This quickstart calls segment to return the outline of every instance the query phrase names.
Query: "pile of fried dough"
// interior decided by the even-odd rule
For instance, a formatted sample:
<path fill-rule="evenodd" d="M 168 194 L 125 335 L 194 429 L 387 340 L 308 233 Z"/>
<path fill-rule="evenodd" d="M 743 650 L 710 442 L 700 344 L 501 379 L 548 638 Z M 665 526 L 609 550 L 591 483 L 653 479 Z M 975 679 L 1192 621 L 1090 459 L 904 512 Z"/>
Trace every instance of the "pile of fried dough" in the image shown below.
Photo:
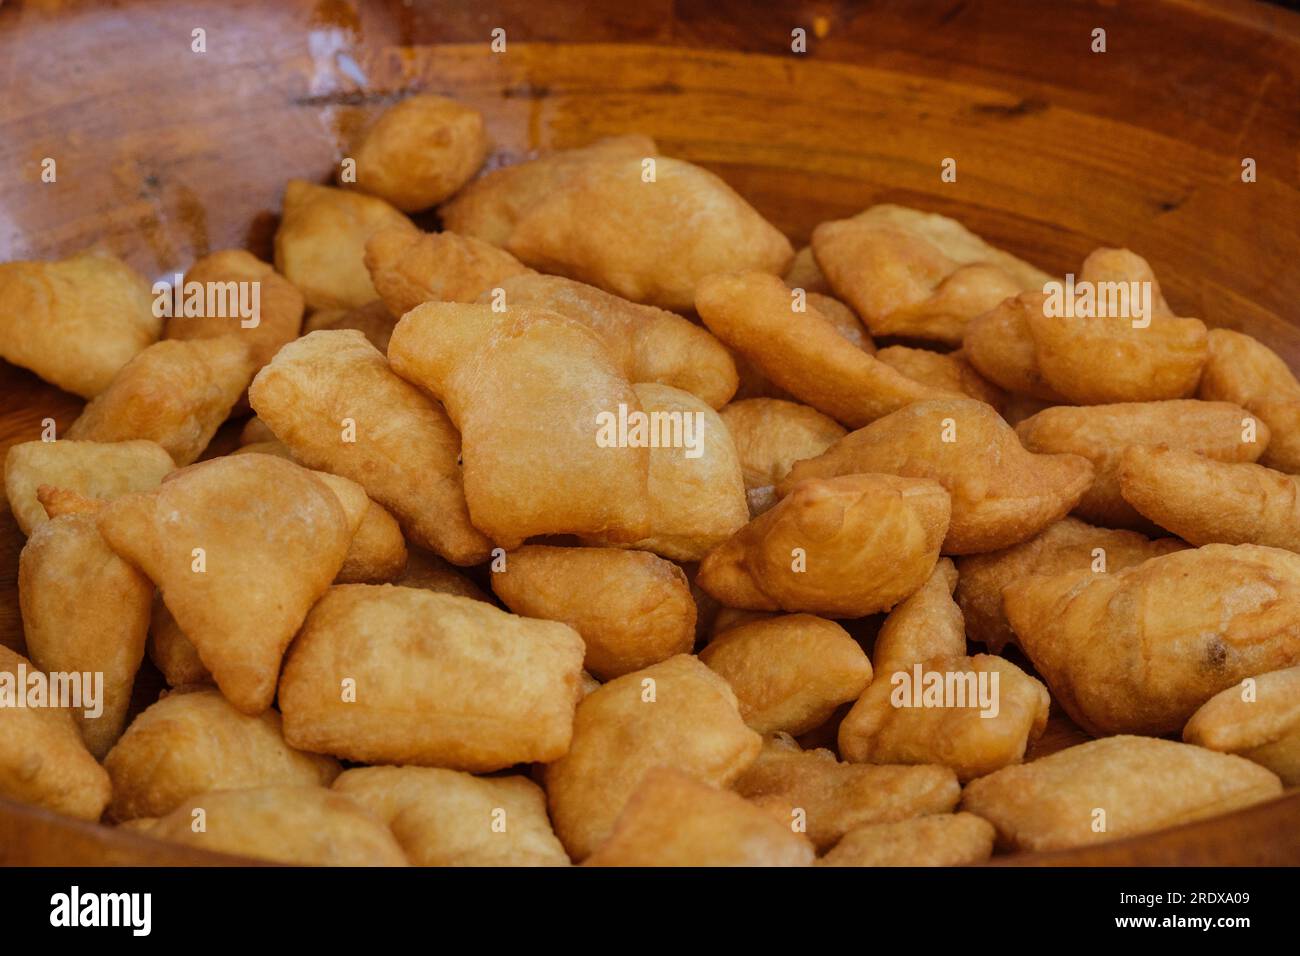
<path fill-rule="evenodd" d="M 187 845 L 293 863 L 356 865 L 958 865 L 1006 852 L 1071 848 L 1154 830 L 1272 798 L 1300 781 L 1300 387 L 1281 358 L 1254 338 L 1175 314 L 1142 257 L 1099 248 L 1078 267 L 1082 281 L 1151 283 L 1150 321 L 1057 314 L 1045 306 L 1048 275 L 942 216 L 887 204 L 818 227 L 800 251 L 717 176 L 630 134 L 480 173 L 489 148 L 480 114 L 443 97 L 419 95 L 384 111 L 352 148 L 356 177 L 336 186 L 289 182 L 272 265 L 235 249 L 194 262 L 186 283 L 259 283 L 261 315 L 255 327 L 221 315 L 155 318 L 150 285 L 119 259 L 99 253 L 0 265 L 0 356 L 89 401 L 77 419 L 8 450 L 4 491 L 26 540 L 18 574 L 26 656 L 0 646 L 0 672 L 102 673 L 103 713 L 48 706 L 0 708 L 0 796 Z M 171 689 L 142 710 L 130 704 L 146 652 Z M 1061 748 L 1043 737 L 1053 704 L 1091 739 Z M 422 232 L 405 213 L 436 208 L 444 231 Z M 219 427 L 241 420 L 240 445 L 214 442 Z"/>

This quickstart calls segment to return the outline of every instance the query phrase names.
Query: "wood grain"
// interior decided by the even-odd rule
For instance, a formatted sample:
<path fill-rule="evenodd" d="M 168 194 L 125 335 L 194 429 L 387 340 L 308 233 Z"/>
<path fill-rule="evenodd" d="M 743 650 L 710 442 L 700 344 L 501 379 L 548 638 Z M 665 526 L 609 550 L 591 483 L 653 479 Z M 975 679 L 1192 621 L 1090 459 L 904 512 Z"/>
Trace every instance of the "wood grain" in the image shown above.
<path fill-rule="evenodd" d="M 1072 270 L 1098 245 L 1126 245 L 1149 258 L 1178 312 L 1251 332 L 1300 365 L 1300 15 L 1240 0 L 1151 0 L 1146 3 L 925 0 L 758 2 L 754 0 L 681 0 L 440 3 L 184 0 L 169 3 L 11 0 L 0 8 L 0 260 L 53 257 L 98 244 L 126 258 L 151 278 L 167 277 L 214 249 L 242 246 L 268 258 L 284 183 L 293 176 L 326 182 L 361 121 L 411 91 L 442 92 L 472 103 L 487 115 L 495 165 L 622 131 L 654 135 L 665 151 L 719 172 L 798 243 L 819 223 L 880 201 L 901 201 L 957 216 L 979 233 L 1054 272 Z M 1267 807 L 1035 862 L 1300 862 L 1296 841 L 1269 836 L 1300 831 L 1300 793 Z M 205 856 L 0 803 L 0 862 L 197 861 Z M 22 370 L 0 363 L 0 448 L 38 437 L 42 418 L 67 426 L 81 403 Z M 8 514 L 0 518 L 0 643 L 22 646 L 14 580 L 21 539 Z M 1067 745 L 1078 731 L 1056 720 L 1036 755 Z M 958 160 L 957 183 L 941 183 L 938 166 L 946 156 Z M 40 182 L 40 163 L 48 156 L 58 163 L 57 183 Z M 1107 30 L 1108 53 L 1090 53 L 1091 30 Z M 791 29 L 807 30 L 807 54 L 790 52 Z M 489 32 L 507 30 L 506 53 L 489 52 Z M 1257 160 L 1258 182 L 1241 183 L 1242 158 Z M 195 28 L 207 33 L 207 53 L 190 51 Z"/>

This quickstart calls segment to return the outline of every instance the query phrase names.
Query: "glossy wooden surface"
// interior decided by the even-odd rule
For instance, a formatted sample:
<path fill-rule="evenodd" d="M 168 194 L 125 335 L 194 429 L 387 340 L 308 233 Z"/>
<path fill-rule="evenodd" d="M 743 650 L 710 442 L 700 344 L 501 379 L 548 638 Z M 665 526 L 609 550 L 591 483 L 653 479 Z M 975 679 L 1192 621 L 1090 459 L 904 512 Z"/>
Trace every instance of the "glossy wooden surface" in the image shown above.
<path fill-rule="evenodd" d="M 717 170 L 798 243 L 816 223 L 885 200 L 953 214 L 987 237 L 1056 273 L 1071 270 L 1097 245 L 1127 245 L 1150 259 L 1177 311 L 1256 334 L 1300 368 L 1300 364 L 1300 15 L 1237 0 L 1149 0 L 1143 3 L 925 0 L 772 3 L 736 0 L 441 3 L 209 0 L 98 2 L 8 0 L 0 15 L 0 260 L 56 256 L 98 243 L 126 258 L 151 278 L 168 277 L 208 251 L 242 245 L 268 258 L 284 181 L 294 176 L 326 182 L 356 126 L 370 113 L 417 89 L 450 94 L 478 106 L 488 118 L 494 165 L 617 132 L 648 132 L 663 150 Z M 1300 862 L 1300 793 L 1271 805 L 1104 847 L 1013 861 L 1119 863 Z M 206 856 L 86 825 L 73 825 L 0 801 L 0 862 L 202 861 Z M 0 362 L 0 451 L 37 436 L 44 417 L 66 428 L 81 402 Z M 0 514 L 0 643 L 21 644 L 15 577 L 21 539 L 8 512 Z M 1056 724 L 1040 751 L 1069 742 L 1072 729 Z M 791 30 L 807 31 L 807 54 L 790 52 Z M 1107 53 L 1089 52 L 1094 28 L 1107 30 Z M 506 29 L 506 53 L 490 52 L 491 30 Z M 41 162 L 56 159 L 58 182 L 41 183 Z M 957 160 L 957 182 L 940 182 L 940 163 Z M 1258 182 L 1240 181 L 1245 157 L 1257 161 Z M 207 53 L 191 51 L 192 30 L 206 30 Z"/>

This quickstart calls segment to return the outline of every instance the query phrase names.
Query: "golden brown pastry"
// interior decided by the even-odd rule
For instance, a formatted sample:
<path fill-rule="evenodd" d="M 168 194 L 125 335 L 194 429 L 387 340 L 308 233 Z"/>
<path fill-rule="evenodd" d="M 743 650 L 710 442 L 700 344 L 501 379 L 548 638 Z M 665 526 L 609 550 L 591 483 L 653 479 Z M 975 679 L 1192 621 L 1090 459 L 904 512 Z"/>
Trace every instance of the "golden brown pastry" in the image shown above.
<path fill-rule="evenodd" d="M 1291 667 L 1248 678 L 1239 685 L 1225 689 L 1201 706 L 1184 727 L 1182 737 L 1187 742 L 1220 752 L 1236 754 L 1271 770 L 1289 787 L 1300 785 L 1300 667 Z"/>
<path fill-rule="evenodd" d="M 705 783 L 723 787 L 730 786 L 760 750 L 761 738 L 742 723 L 734 694 L 724 680 L 692 656 L 680 655 L 613 680 L 581 699 L 575 716 L 572 743 L 567 753 L 547 767 L 545 779 L 549 805 L 557 834 L 575 862 L 586 858 L 613 833 L 615 821 L 649 770 L 659 765 L 683 771 Z"/>
<path fill-rule="evenodd" d="M 212 790 L 230 790 L 272 786 L 303 786 L 326 785 L 341 771 L 335 759 L 293 750 L 283 739 L 280 714 L 270 709 L 255 717 L 240 713 L 214 688 L 185 688 L 170 692 L 139 714 L 103 762 L 113 782 L 113 798 L 108 812 L 116 821 L 163 816 L 190 799 Z"/>
<path fill-rule="evenodd" d="M 1069 512 L 1092 482 L 1093 470 L 1087 459 L 1074 455 L 1036 455 L 1025 450 L 1010 427 L 988 404 L 972 400 L 955 398 L 916 403 L 846 436 L 817 458 L 796 463 L 777 489 L 783 495 L 802 480 L 865 473 L 879 473 L 938 480 L 952 496 L 952 515 L 942 551 L 949 554 L 970 554 L 1002 549 L 1031 537 Z"/>
<path fill-rule="evenodd" d="M 798 736 L 823 725 L 840 705 L 857 699 L 872 679 L 872 666 L 861 648 L 839 624 L 812 615 L 798 614 L 773 617 L 740 624 L 718 635 L 700 653 L 700 660 L 727 680 L 736 695 L 741 715 L 749 727 L 762 735 L 779 731 Z"/>
<path fill-rule="evenodd" d="M 367 763 L 404 763 L 480 772 L 499 770 L 517 763 L 554 761 L 568 750 L 584 649 L 580 636 L 565 624 L 516 617 L 480 601 L 418 589 L 385 585 L 345 585 L 333 587 L 312 609 L 286 660 L 278 695 L 288 742 L 298 748 Z"/>
<path fill-rule="evenodd" d="M 1215 694 L 1249 676 L 1300 663 L 1300 555 L 1272 548 L 1215 544 L 1152 558 L 1142 564 L 1102 575 L 1079 571 L 1048 577 L 1027 577 L 1003 588 L 1005 611 L 1021 645 L 1071 719 L 1093 735 L 1113 733 L 1169 734 L 1180 730 L 1195 710 Z"/>
<path fill-rule="evenodd" d="M 948 526 L 949 496 L 936 481 L 876 474 L 854 474 L 822 480 L 812 479 L 792 486 L 787 496 L 709 554 L 700 565 L 697 584 L 724 605 L 751 610 L 801 611 L 833 617 L 857 617 L 885 610 L 915 591 L 931 573 Z"/>
<path fill-rule="evenodd" d="M 411 863 L 418 866 L 568 866 L 569 860 L 552 829 L 546 811 L 545 793 L 538 785 L 522 776 L 477 777 L 458 771 L 431 767 L 360 767 L 343 772 L 334 782 L 332 787 L 387 822 Z"/>
<path fill-rule="evenodd" d="M 489 293 L 509 277 L 526 274 L 531 271 L 507 252 L 482 241 L 450 232 L 432 234 L 401 229 L 379 231 L 369 239 L 365 248 L 365 263 L 375 287 L 388 312 L 399 318 L 422 303 L 431 301 L 474 302 L 485 290 Z"/>
<path fill-rule="evenodd" d="M 163 320 L 154 314 L 149 284 L 127 264 L 109 253 L 91 250 L 61 260 L 0 263 L 0 358 L 29 369 L 62 389 L 89 399 L 105 390 L 124 365 L 159 338 Z"/>
<path fill-rule="evenodd" d="M 564 622 L 579 633 L 586 644 L 584 667 L 601 680 L 608 680 L 692 650 L 695 634 L 696 607 L 684 572 L 673 563 L 646 552 L 615 549 L 527 545 L 505 555 L 504 569 L 490 575 L 493 589 L 511 611 L 524 616 Z"/>
<path fill-rule="evenodd" d="M 268 708 L 274 696 L 282 655 L 314 602 L 323 594 L 341 567 L 351 538 L 346 515 L 335 491 L 308 470 L 273 456 L 250 454 L 213 459 L 180 471 L 153 491 L 123 496 L 107 504 L 99 513 L 98 528 L 111 548 L 146 573 L 161 590 L 166 605 L 229 701 L 242 712 L 257 715 Z"/>
<path fill-rule="evenodd" d="M 1227 401 L 1247 408 L 1269 426 L 1271 437 L 1261 462 L 1266 466 L 1292 474 L 1300 473 L 1300 383 L 1282 358 L 1262 343 L 1248 335 L 1226 329 L 1214 329 L 1209 332 L 1207 358 L 1199 386 L 1198 397 L 1212 401 Z"/>
<path fill-rule="evenodd" d="M 934 814 L 900 821 L 864 825 L 850 831 L 819 861 L 818 865 L 842 867 L 898 867 L 975 865 L 986 861 L 992 853 L 996 830 L 986 820 L 969 812 L 948 814 Z"/>
<path fill-rule="evenodd" d="M 427 209 L 449 197 L 474 176 L 486 157 L 489 148 L 481 112 L 449 98 L 430 94 L 419 94 L 407 97 L 384 111 L 364 130 L 350 153 L 355 162 L 355 186 L 361 191 L 382 198 L 406 213 Z"/>
<path fill-rule="evenodd" d="M 1282 789 L 1276 775 L 1243 759 L 1176 742 L 1145 737 L 1117 736 L 1080 744 L 1026 764 L 1008 767 L 971 783 L 963 792 L 961 808 L 989 820 L 997 830 L 998 845 L 1005 849 L 1037 852 L 1081 846 L 1152 831 L 1225 812 L 1278 795 Z"/>
<path fill-rule="evenodd" d="M 145 439 L 158 443 L 180 467 L 195 462 L 245 391 L 255 369 L 247 347 L 238 337 L 231 335 L 218 338 L 159 342 L 144 350 L 126 364 L 103 392 L 91 400 L 65 433 L 68 439 L 110 442 Z"/>
<path fill-rule="evenodd" d="M 795 461 L 816 457 L 848 432 L 832 419 L 809 406 L 777 399 L 755 398 L 729 403 L 719 414 L 733 441 L 741 466 L 746 490 L 775 485 L 787 474 Z"/>
<path fill-rule="evenodd" d="M 648 771 L 620 814 L 609 837 L 584 863 L 589 866 L 646 867 L 690 866 L 808 866 L 814 862 L 814 850 L 807 838 L 774 819 L 768 812 L 731 792 L 700 781 L 683 771 L 659 766 Z"/>
<path fill-rule="evenodd" d="M 259 416 L 306 465 L 346 476 L 364 487 L 368 495 L 393 513 L 409 540 L 458 564 L 474 564 L 486 558 L 491 546 L 487 538 L 470 524 L 459 464 L 461 438 L 442 409 L 392 372 L 384 357 L 357 331 L 319 331 L 286 346 L 255 379 L 248 395 Z"/>

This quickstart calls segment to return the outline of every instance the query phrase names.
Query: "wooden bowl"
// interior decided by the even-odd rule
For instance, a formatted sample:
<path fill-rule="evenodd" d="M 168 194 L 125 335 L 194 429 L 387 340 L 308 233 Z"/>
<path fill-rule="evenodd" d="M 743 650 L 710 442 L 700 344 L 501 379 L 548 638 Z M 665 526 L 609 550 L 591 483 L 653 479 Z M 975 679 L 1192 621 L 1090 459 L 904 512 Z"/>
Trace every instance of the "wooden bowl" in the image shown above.
<path fill-rule="evenodd" d="M 1055 273 L 1071 272 L 1095 246 L 1128 246 L 1149 259 L 1178 313 L 1251 332 L 1300 368 L 1300 50 L 1300 15 L 1239 0 L 1158 0 L 1126 5 L 922 0 L 893 4 L 735 0 L 568 0 L 447 3 L 178 0 L 172 3 L 9 0 L 0 14 L 0 260 L 59 256 L 98 243 L 130 261 L 150 278 L 170 277 L 210 250 L 243 245 L 268 258 L 283 186 L 291 176 L 327 181 L 352 130 L 368 113 L 417 90 L 453 94 L 484 111 L 495 146 L 492 165 L 622 132 L 650 133 L 665 152 L 716 170 L 799 244 L 816 224 L 888 200 L 952 214 L 986 237 Z M 1300 791 L 1265 805 L 1160 833 L 1070 852 L 1006 858 L 1011 863 L 1300 863 Z M 0 863 L 161 863 L 230 861 L 0 801 Z M 21 370 L 0 363 L 0 448 L 37 437 L 44 417 L 66 428 L 82 403 Z M 20 537 L 7 511 L 0 519 L 0 642 L 22 642 L 15 583 Z M 506 52 L 490 52 L 491 30 L 506 30 Z M 807 53 L 791 52 L 793 29 L 806 30 Z M 945 158 L 957 160 L 957 182 L 940 181 Z M 41 182 L 41 163 L 57 161 L 57 182 Z M 1107 52 L 1092 52 L 1094 29 L 1106 30 Z M 1246 158 L 1255 160 L 1257 182 L 1241 181 Z M 191 50 L 194 30 L 205 30 L 206 53 Z"/>

